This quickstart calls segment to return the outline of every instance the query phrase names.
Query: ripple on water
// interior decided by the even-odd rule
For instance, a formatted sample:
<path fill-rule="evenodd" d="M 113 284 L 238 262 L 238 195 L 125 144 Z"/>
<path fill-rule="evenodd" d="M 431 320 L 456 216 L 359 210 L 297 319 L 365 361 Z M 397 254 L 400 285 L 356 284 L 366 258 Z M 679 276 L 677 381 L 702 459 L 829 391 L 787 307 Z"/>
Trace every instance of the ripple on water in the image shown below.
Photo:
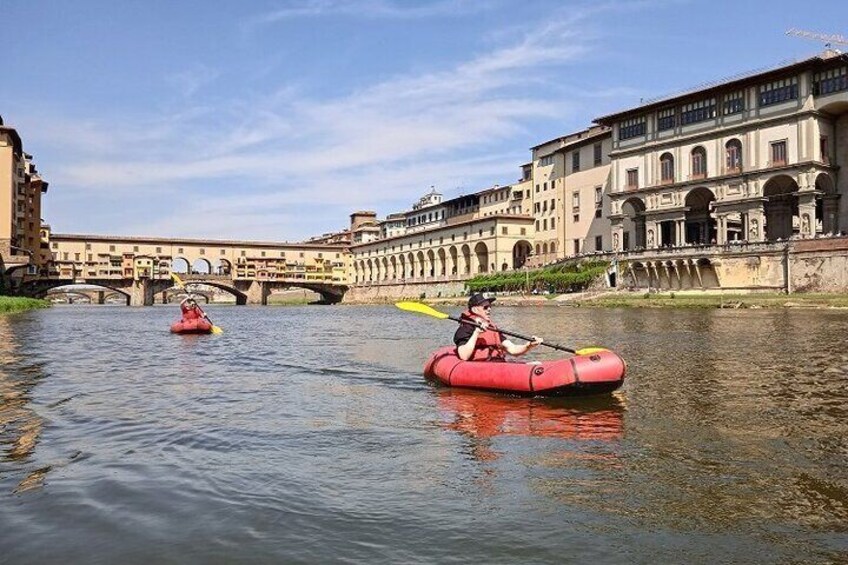
<path fill-rule="evenodd" d="M 167 333 L 174 307 L 148 308 L 56 308 L 0 323 L 0 519 L 0 554 L 14 562 L 409 562 L 545 563 L 562 561 L 635 562 L 727 562 L 838 561 L 848 550 L 846 394 L 848 314 L 792 311 L 604 311 L 552 308 L 501 308 L 500 325 L 571 345 L 607 344 L 628 359 L 629 379 L 616 397 L 590 401 L 528 399 L 434 387 L 421 378 L 422 364 L 431 350 L 449 341 L 454 326 L 381 307 L 209 308 L 224 335 L 183 337 Z M 535 358 L 554 358 L 556 352 L 539 350 Z"/>

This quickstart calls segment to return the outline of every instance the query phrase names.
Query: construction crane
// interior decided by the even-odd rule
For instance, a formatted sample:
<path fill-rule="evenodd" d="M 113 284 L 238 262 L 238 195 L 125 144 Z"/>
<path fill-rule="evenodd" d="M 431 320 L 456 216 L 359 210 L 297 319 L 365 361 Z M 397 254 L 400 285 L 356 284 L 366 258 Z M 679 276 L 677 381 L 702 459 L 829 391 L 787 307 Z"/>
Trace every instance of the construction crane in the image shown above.
<path fill-rule="evenodd" d="M 833 44 L 848 45 L 848 38 L 838 34 L 823 34 L 792 28 L 785 32 L 786 35 L 792 35 L 803 38 L 825 42 L 825 47 L 829 49 Z"/>

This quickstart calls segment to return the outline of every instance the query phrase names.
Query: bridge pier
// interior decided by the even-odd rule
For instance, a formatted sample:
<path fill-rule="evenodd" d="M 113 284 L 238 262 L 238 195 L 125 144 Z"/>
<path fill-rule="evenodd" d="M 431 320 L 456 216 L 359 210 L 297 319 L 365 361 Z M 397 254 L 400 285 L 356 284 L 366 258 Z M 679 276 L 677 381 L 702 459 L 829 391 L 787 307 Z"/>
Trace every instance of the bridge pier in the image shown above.
<path fill-rule="evenodd" d="M 97 304 L 101 305 L 105 304 L 105 291 L 98 291 L 96 296 Z"/>
<path fill-rule="evenodd" d="M 263 281 L 251 281 L 245 293 L 246 297 L 246 304 L 259 305 L 268 305 L 268 298 L 271 292 L 270 285 Z M 241 297 L 237 297 L 237 304 L 239 304 L 238 299 Z"/>

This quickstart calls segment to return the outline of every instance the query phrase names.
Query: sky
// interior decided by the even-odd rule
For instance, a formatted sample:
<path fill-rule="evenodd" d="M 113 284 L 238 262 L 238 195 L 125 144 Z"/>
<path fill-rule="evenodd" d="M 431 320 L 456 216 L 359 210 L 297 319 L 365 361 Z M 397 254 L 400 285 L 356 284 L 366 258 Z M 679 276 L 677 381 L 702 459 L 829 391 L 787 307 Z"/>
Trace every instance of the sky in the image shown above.
<path fill-rule="evenodd" d="M 279 241 L 297 241 L 346 227 L 354 210 L 374 210 L 380 217 L 407 209 L 432 187 L 449 198 L 517 181 L 534 145 L 588 127 L 594 118 L 721 78 L 817 54 L 823 43 L 784 35 L 789 27 L 848 36 L 848 13 L 841 0 L 815 2 L 654 0 L 574 2 L 566 0 L 302 0 L 298 1 L 148 0 L 102 1 L 0 0 L 4 39 L 0 54 L 0 113 L 6 125 L 15 127 L 49 187 L 42 213 L 54 232 Z"/>

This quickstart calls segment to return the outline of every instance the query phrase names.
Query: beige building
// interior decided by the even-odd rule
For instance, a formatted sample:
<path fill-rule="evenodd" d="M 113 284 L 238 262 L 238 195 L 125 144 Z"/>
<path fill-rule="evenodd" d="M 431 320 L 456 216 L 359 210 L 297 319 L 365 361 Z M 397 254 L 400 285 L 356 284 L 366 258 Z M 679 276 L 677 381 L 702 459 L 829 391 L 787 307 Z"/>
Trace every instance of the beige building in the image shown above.
<path fill-rule="evenodd" d="M 536 234 L 533 265 L 542 265 L 576 255 L 592 251 L 601 251 L 610 247 L 608 214 L 604 213 L 604 196 L 609 188 L 611 133 L 607 126 L 594 126 L 544 143 L 532 148 L 532 213 L 535 220 Z"/>
<path fill-rule="evenodd" d="M 530 181 L 524 180 L 513 186 L 497 186 L 472 194 L 443 201 L 440 194 L 432 190 L 406 213 L 388 215 L 379 239 L 358 238 L 363 243 L 351 245 L 352 266 L 349 277 L 352 284 L 398 284 L 463 280 L 476 275 L 520 268 L 525 265 L 531 253 L 534 234 L 533 219 L 523 212 Z M 357 232 L 369 227 L 362 223 L 358 212 L 351 216 L 351 229 L 357 242 Z"/>
<path fill-rule="evenodd" d="M 848 62 L 830 50 L 819 56 L 664 99 L 599 118 L 597 122 L 613 129 L 610 182 L 612 248 L 620 250 L 748 241 L 772 241 L 837 233 L 848 224 L 848 176 L 844 171 L 848 161 Z"/>
<path fill-rule="evenodd" d="M 5 126 L 0 117 L 0 257 L 6 269 L 27 265 L 35 272 L 41 265 L 41 198 L 48 188 L 48 183 L 42 179 L 35 166 L 31 156 L 24 152 L 20 136 L 14 128 Z"/>

